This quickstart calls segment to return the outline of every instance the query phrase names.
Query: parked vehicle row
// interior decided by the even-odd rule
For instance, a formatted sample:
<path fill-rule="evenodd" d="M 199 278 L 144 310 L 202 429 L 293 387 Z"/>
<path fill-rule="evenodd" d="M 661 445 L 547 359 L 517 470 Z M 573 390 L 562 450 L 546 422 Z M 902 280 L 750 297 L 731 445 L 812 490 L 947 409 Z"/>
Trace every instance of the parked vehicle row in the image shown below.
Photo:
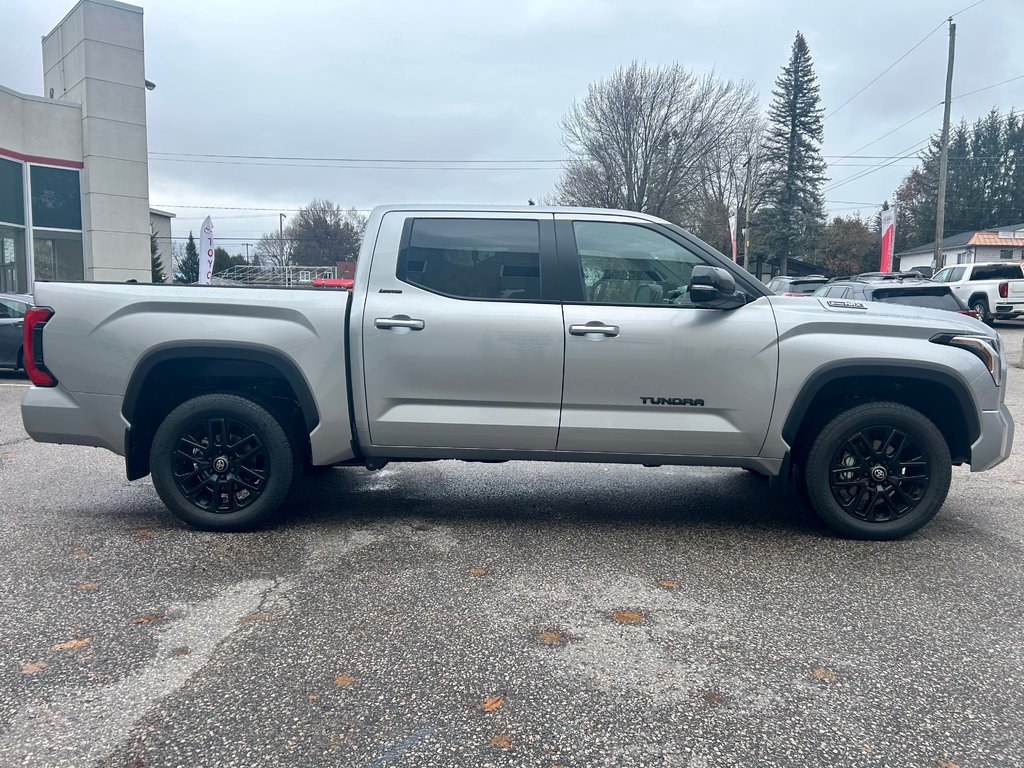
<path fill-rule="evenodd" d="M 929 279 L 918 270 L 895 273 L 864 273 L 854 276 L 829 279 L 818 275 L 801 277 L 783 276 L 772 278 L 767 285 L 773 292 L 787 296 L 811 296 L 878 301 L 942 309 L 970 314 L 990 324 L 995 320 L 1009 320 L 1024 316 L 1024 274 L 1020 262 L 967 264 L 946 267 Z M 892 287 L 897 282 L 900 288 Z"/>

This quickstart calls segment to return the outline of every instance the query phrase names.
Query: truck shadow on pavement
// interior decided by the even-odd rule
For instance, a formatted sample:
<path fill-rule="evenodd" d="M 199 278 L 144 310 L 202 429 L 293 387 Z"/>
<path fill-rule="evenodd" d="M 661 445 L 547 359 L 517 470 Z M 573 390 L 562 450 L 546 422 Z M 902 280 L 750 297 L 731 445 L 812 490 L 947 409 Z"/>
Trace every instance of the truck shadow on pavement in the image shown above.
<path fill-rule="evenodd" d="M 372 473 L 359 468 L 337 468 L 304 479 L 287 501 L 276 526 L 326 527 L 413 517 L 456 527 L 484 521 L 528 522 L 534 526 L 573 524 L 602 526 L 631 525 L 767 529 L 810 535 L 832 537 L 816 515 L 792 491 L 785 496 L 769 488 L 767 479 L 738 469 L 645 468 L 615 465 L 508 464 L 501 466 L 460 465 L 456 462 L 438 462 L 434 465 L 402 465 Z"/>

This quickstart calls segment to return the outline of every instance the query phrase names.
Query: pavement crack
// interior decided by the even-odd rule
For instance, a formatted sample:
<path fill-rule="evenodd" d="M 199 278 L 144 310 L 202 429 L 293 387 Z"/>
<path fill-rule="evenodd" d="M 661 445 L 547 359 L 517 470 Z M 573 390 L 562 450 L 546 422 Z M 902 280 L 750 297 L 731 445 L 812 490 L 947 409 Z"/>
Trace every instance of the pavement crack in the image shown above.
<path fill-rule="evenodd" d="M 263 579 L 241 582 L 190 608 L 181 618 L 169 623 L 157 633 L 157 649 L 153 658 L 142 667 L 113 683 L 97 687 L 65 688 L 51 699 L 28 703 L 16 713 L 0 738 L 0 764 L 25 766 L 76 765 L 95 764 L 107 758 L 129 737 L 136 723 L 162 700 L 179 690 L 211 660 L 220 644 L 233 633 L 242 617 L 252 613 L 279 583 Z M 175 654 L 174 649 L 188 647 L 188 655 Z"/>

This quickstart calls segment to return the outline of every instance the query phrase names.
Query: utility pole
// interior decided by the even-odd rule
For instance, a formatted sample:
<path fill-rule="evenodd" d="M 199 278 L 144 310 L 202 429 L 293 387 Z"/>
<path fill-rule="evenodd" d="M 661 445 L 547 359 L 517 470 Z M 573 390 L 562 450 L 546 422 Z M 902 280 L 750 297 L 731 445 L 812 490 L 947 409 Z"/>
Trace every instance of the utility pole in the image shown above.
<path fill-rule="evenodd" d="M 744 252 L 743 267 L 749 274 L 750 268 L 750 214 L 752 187 L 752 157 L 749 156 L 744 164 L 747 169 L 745 204 L 745 212 L 743 233 L 744 237 Z"/>
<path fill-rule="evenodd" d="M 954 60 L 956 26 L 950 16 L 949 21 L 949 42 L 945 92 L 944 113 L 941 140 L 935 238 L 935 243 L 933 257 L 933 270 L 942 269 L 942 247 L 941 242 L 944 236 L 944 215 L 945 197 L 948 163 L 948 150 L 952 84 Z"/>
<path fill-rule="evenodd" d="M 250 243 L 245 243 L 246 253 L 246 254 L 245 258 L 247 266 L 250 262 L 249 261 L 249 251 Z"/>

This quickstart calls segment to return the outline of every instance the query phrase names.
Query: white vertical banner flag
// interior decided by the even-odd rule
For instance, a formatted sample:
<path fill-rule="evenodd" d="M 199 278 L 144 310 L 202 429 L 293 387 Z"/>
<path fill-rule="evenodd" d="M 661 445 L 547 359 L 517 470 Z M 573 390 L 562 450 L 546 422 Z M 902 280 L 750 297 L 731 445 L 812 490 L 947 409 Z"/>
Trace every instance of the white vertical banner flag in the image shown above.
<path fill-rule="evenodd" d="M 213 226 L 211 217 L 207 216 L 201 227 L 201 236 L 199 266 L 199 284 L 206 285 L 211 283 L 213 269 L 215 249 L 213 239 Z"/>
<path fill-rule="evenodd" d="M 736 263 L 738 258 L 737 249 L 737 216 L 734 214 L 729 216 L 729 224 L 731 244 L 732 260 Z"/>

